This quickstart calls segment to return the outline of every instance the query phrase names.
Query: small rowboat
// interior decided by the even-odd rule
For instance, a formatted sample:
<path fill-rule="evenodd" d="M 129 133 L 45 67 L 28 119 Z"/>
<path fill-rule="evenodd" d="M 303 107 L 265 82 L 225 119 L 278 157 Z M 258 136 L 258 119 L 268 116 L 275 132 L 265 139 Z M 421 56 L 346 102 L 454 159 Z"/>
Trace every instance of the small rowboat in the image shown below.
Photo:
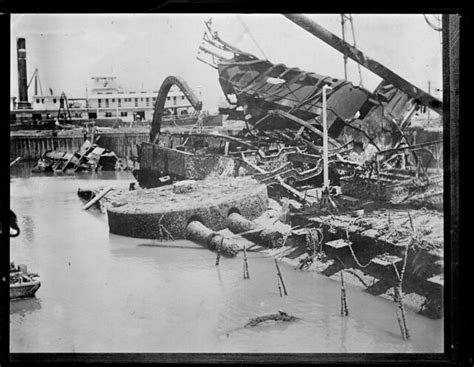
<path fill-rule="evenodd" d="M 40 288 L 41 284 L 38 274 L 28 273 L 19 269 L 11 269 L 10 274 L 10 300 L 24 298 L 29 297 L 33 297 L 38 289 Z"/>

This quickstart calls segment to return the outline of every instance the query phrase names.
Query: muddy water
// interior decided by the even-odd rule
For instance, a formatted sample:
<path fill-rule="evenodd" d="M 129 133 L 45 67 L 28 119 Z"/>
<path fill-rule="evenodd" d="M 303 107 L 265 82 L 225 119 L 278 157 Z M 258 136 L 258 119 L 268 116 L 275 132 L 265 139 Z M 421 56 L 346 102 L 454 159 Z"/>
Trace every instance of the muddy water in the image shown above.
<path fill-rule="evenodd" d="M 186 240 L 166 244 L 192 247 L 187 249 L 140 246 L 159 242 L 129 238 L 109 234 L 106 217 L 95 209 L 84 211 L 79 208 L 83 203 L 76 194 L 78 188 L 93 188 L 107 183 L 126 188 L 133 178 L 129 172 L 86 173 L 77 176 L 55 175 L 32 176 L 20 164 L 11 175 L 11 207 L 17 213 L 22 231 L 20 236 L 12 239 L 10 247 L 13 261 L 27 264 L 29 270 L 40 274 L 43 283 L 35 298 L 10 302 L 10 352 L 317 352 L 443 352 L 443 328 L 441 320 L 432 320 L 408 311 L 408 325 L 413 339 L 402 341 L 395 314 L 396 304 L 349 287 L 347 297 L 350 317 L 340 318 L 340 291 L 338 283 L 319 274 L 298 271 L 284 264 L 280 265 L 289 295 L 281 298 L 278 291 L 274 260 L 257 253 L 249 254 L 250 280 L 242 279 L 243 261 L 241 256 L 233 259 L 221 258 L 219 267 L 215 266 L 216 255 Z M 252 328 L 242 328 L 249 318 L 276 312 L 279 308 L 302 319 L 293 323 L 262 324 Z"/>

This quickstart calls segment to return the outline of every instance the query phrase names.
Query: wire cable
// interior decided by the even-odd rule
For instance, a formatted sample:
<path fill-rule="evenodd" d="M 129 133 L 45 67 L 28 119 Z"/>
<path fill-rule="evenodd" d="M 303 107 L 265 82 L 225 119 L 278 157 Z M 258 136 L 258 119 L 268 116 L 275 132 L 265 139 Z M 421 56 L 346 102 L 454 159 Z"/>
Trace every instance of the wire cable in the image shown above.
<path fill-rule="evenodd" d="M 262 54 L 264 56 L 265 60 L 269 60 L 268 59 L 266 55 L 256 40 L 253 35 L 250 31 L 247 26 L 244 22 L 240 15 L 237 15 L 237 18 L 245 30 L 249 35 L 254 43 Z"/>

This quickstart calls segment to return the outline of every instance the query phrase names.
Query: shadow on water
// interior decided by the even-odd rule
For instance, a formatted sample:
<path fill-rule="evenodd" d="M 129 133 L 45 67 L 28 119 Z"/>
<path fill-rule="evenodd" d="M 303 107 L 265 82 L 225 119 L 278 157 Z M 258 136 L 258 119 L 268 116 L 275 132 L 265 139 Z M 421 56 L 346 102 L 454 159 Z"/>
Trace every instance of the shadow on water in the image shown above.
<path fill-rule="evenodd" d="M 42 307 L 41 303 L 41 299 L 36 297 L 29 298 L 12 300 L 10 302 L 10 314 L 17 314 L 23 317 L 33 313 L 41 309 Z"/>
<path fill-rule="evenodd" d="M 25 237 L 27 241 L 32 242 L 34 242 L 35 236 L 34 238 L 35 228 L 35 222 L 33 218 L 28 215 L 24 215 L 20 217 L 21 223 L 20 225 L 22 229 L 22 233 Z"/>
<path fill-rule="evenodd" d="M 253 326 L 245 326 L 245 323 L 251 319 L 247 319 L 241 326 L 231 328 L 223 331 L 219 333 L 220 338 L 224 336 L 229 338 L 235 333 L 241 333 L 260 334 L 263 336 L 267 335 L 270 332 L 275 332 L 275 331 L 283 333 L 284 332 L 296 322 L 301 322 L 301 319 L 290 322 L 285 322 L 273 321 L 271 320 L 262 322 L 257 325 Z"/>

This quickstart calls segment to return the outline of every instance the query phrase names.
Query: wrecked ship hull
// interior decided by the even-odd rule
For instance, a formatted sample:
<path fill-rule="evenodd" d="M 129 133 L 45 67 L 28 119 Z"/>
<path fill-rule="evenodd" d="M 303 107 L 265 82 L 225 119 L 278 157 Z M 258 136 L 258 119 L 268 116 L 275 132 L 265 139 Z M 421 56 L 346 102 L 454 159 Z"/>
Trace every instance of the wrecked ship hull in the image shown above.
<path fill-rule="evenodd" d="M 274 118 L 267 122 L 268 126 L 263 122 L 258 122 L 271 110 L 282 110 L 306 121 L 317 118 L 322 114 L 322 85 L 327 85 L 333 89 L 327 91 L 327 116 L 329 136 L 338 137 L 345 125 L 344 121 L 353 117 L 358 111 L 368 109 L 363 107 L 367 102 L 371 93 L 346 81 L 301 70 L 297 68 L 290 68 L 282 64 L 273 64 L 266 60 L 259 59 L 240 61 L 235 59 L 231 62 L 218 63 L 219 81 L 222 89 L 229 102 L 244 106 L 244 114 L 251 124 L 257 122 L 262 129 L 268 128 L 277 129 L 288 127 L 288 120 Z M 233 94 L 238 101 L 232 101 Z"/>
<path fill-rule="evenodd" d="M 77 152 L 71 153 L 60 151 L 46 151 L 41 157 L 31 171 L 35 173 L 46 172 L 62 172 L 70 170 L 77 171 L 98 170 L 96 169 L 107 170 L 123 169 L 127 167 L 121 167 L 121 162 L 118 158 L 115 153 L 109 150 L 93 145 L 87 140 Z"/>

